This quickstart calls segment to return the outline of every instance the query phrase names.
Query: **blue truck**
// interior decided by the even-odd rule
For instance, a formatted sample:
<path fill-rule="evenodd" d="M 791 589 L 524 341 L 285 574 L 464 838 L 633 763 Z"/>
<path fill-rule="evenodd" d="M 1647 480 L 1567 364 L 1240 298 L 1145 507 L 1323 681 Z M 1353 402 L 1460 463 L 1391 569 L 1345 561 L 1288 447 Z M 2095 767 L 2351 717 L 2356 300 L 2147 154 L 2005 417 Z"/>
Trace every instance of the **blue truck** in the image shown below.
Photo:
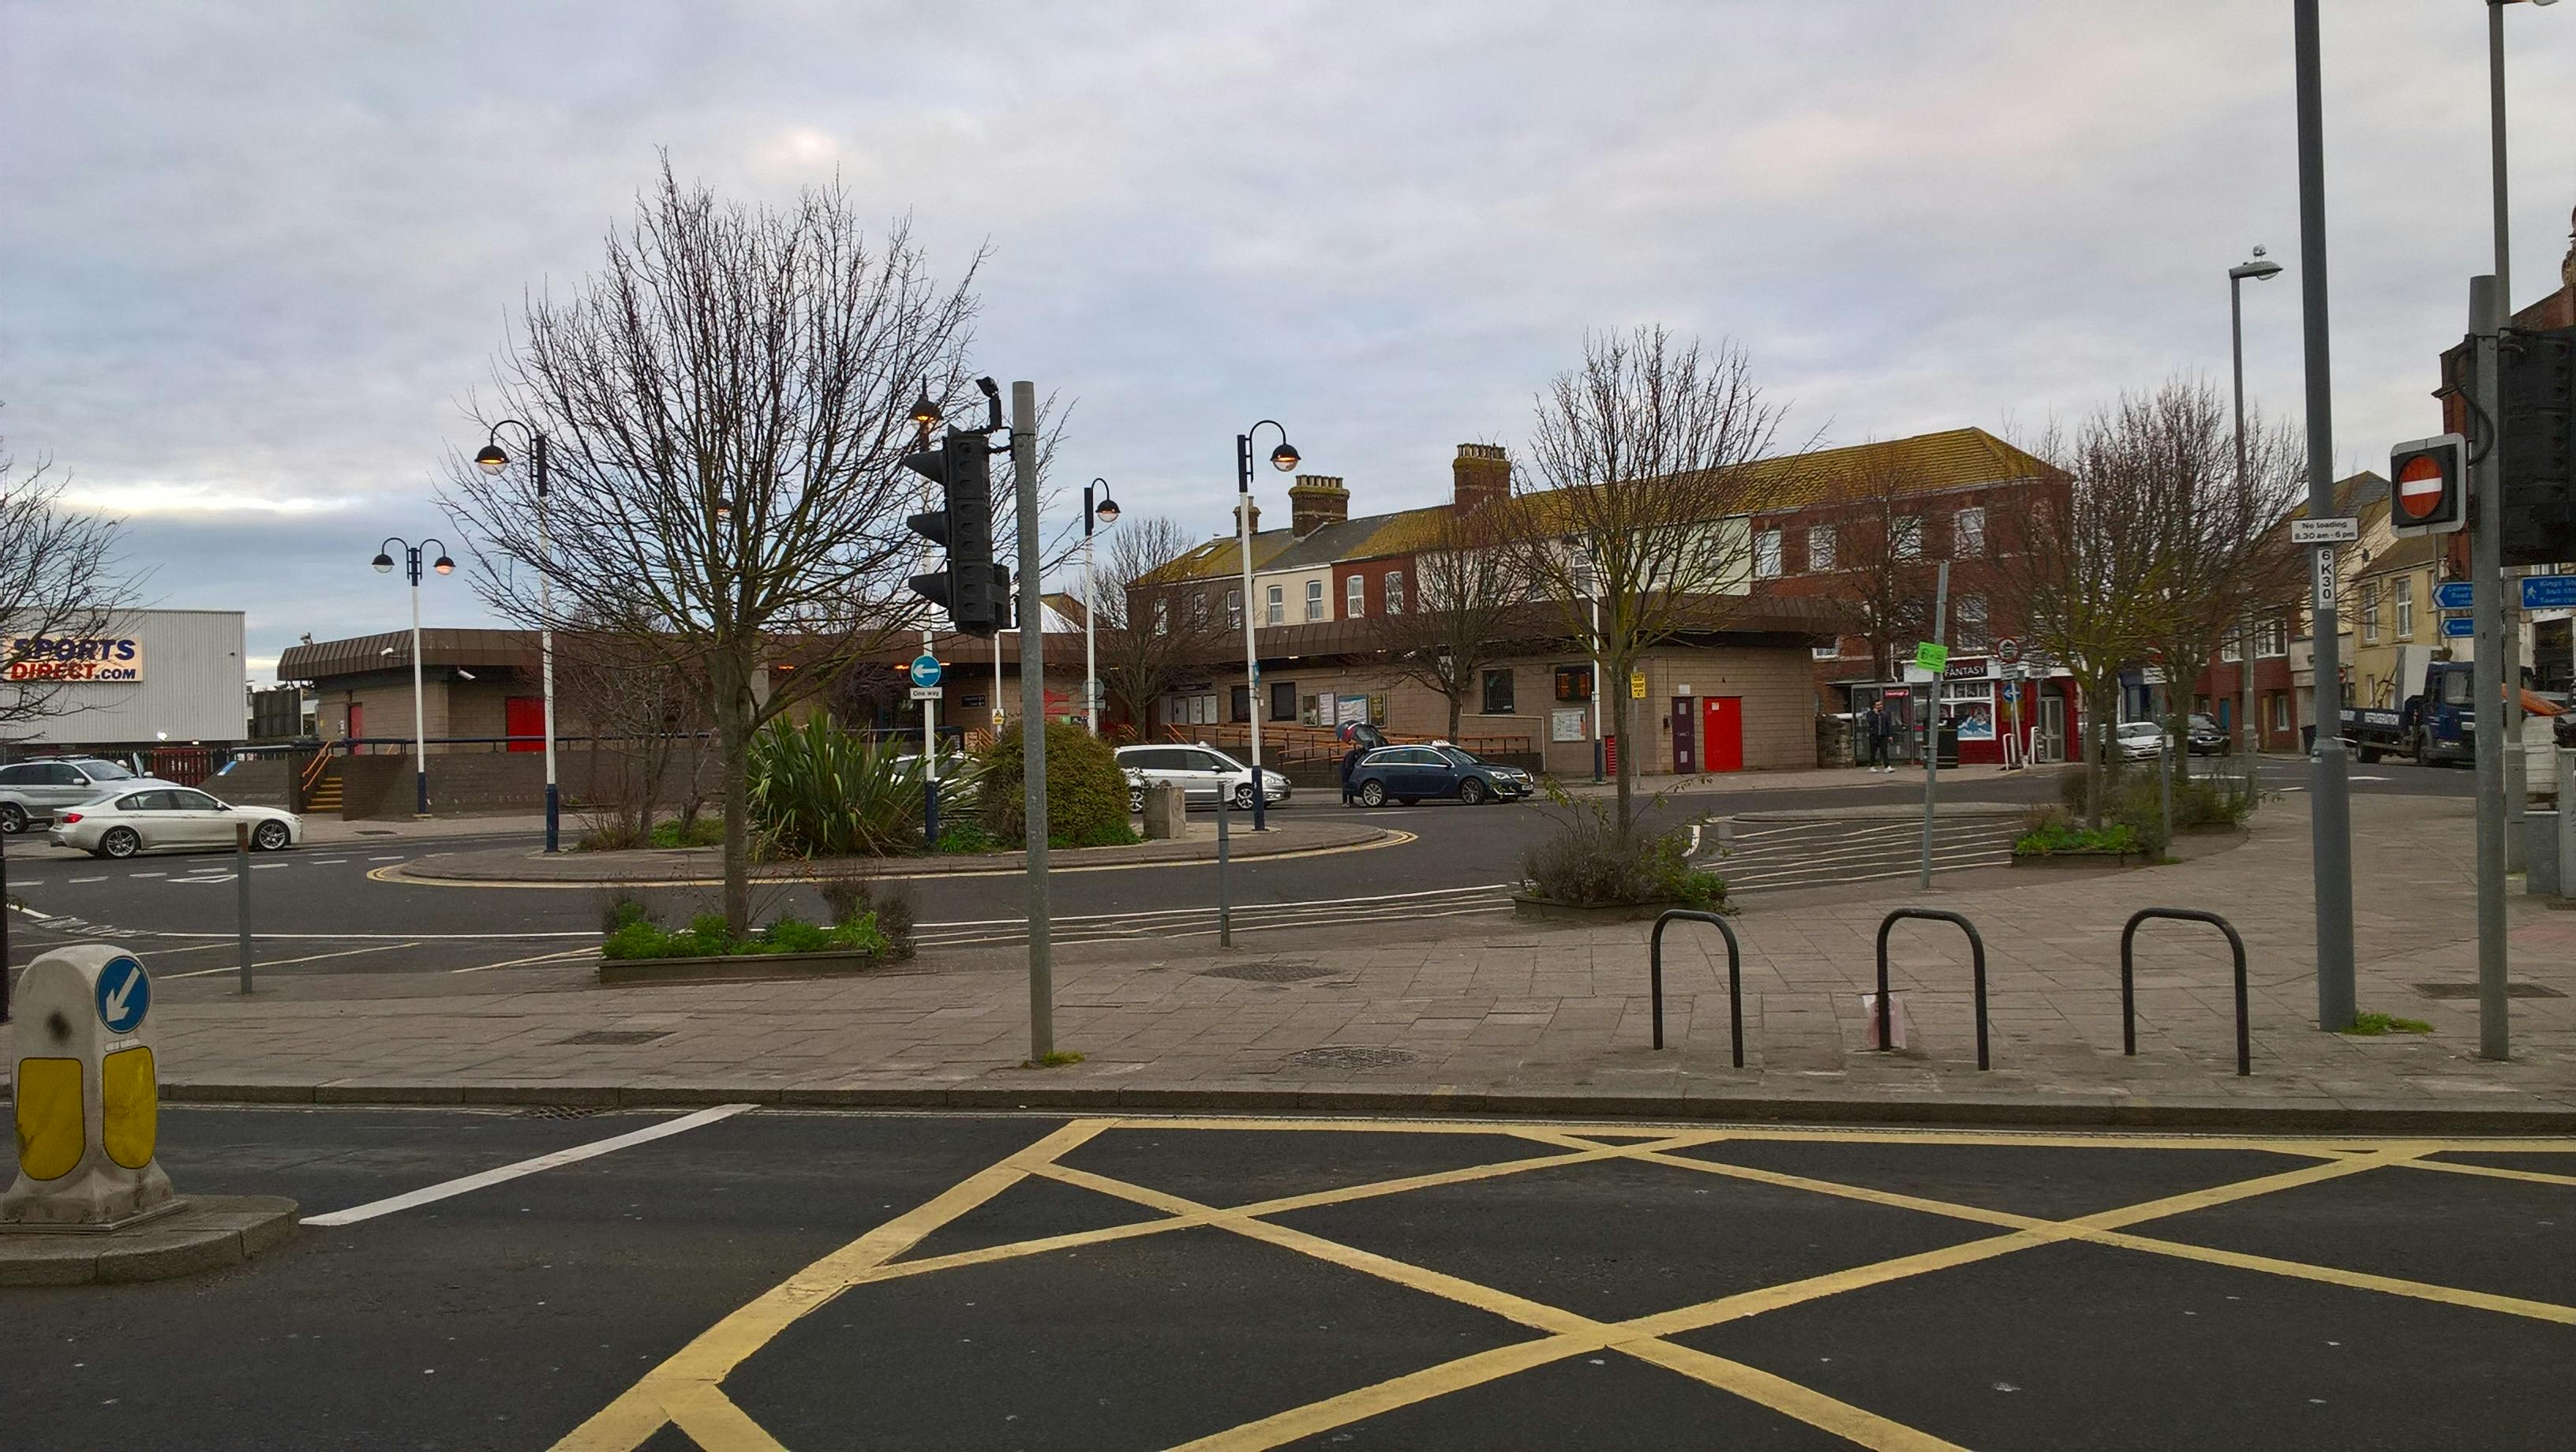
<path fill-rule="evenodd" d="M 2409 756 L 2419 765 L 2473 760 L 2475 739 L 2473 668 L 2469 662 L 2435 661 L 2423 646 L 2401 646 L 2397 680 L 2419 682 L 2419 688 L 2394 707 L 2345 708 L 2342 712 L 2342 737 L 2364 765 L 2377 762 L 2383 754 Z"/>

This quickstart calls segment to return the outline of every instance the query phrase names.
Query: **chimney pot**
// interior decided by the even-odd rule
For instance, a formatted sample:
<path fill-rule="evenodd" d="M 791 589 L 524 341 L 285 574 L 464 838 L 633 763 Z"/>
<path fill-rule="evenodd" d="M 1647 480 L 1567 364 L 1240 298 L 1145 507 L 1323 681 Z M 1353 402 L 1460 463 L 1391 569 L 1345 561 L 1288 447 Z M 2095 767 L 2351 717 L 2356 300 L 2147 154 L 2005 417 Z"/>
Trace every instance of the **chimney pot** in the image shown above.
<path fill-rule="evenodd" d="M 1339 523 L 1348 520 L 1349 496 L 1340 476 L 1296 475 L 1289 493 L 1292 509 L 1292 533 L 1297 538 L 1304 538 L 1327 524 Z"/>

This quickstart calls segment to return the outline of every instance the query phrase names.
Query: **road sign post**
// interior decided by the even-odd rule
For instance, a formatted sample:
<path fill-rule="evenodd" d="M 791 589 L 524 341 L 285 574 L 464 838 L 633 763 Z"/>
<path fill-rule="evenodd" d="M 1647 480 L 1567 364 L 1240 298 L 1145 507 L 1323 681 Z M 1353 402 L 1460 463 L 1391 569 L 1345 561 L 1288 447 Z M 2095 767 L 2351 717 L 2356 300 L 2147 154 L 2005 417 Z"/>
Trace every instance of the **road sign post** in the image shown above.
<path fill-rule="evenodd" d="M 1927 692 L 1926 766 L 1919 888 L 1926 891 L 1930 886 L 1940 744 L 1942 691 L 1940 682 L 1947 665 L 1948 651 L 1942 641 L 1946 631 L 1946 612 L 1949 566 L 1946 560 L 1937 565 L 1935 611 L 1931 641 L 1917 645 L 1916 664 L 1932 673 L 1933 681 Z"/>
<path fill-rule="evenodd" d="M 1030 1063 L 1043 1066 L 1053 1053 L 1050 911 L 1048 880 L 1048 821 L 1046 793 L 1043 604 L 1040 591 L 1036 395 L 1032 382 L 1016 381 L 1011 385 L 1010 449 L 1017 503 L 1020 641 L 1025 818 L 1026 908 L 1029 941 Z"/>
<path fill-rule="evenodd" d="M 2494 1060 L 2509 1058 L 2505 881 L 2507 861 L 2504 752 L 2509 740 L 2505 727 L 2503 663 L 2503 620 L 2499 584 L 2502 547 L 2501 464 L 2490 429 L 2489 446 L 2475 463 L 2471 583 L 2484 586 L 2474 590 L 2474 634 L 2473 676 L 2477 794 L 2476 841 L 2480 1056 Z M 2497 350 L 2504 305 L 2494 275 L 2479 275 L 2470 281 L 2470 329 L 2474 353 L 2475 404 L 2491 418 L 2498 412 Z"/>

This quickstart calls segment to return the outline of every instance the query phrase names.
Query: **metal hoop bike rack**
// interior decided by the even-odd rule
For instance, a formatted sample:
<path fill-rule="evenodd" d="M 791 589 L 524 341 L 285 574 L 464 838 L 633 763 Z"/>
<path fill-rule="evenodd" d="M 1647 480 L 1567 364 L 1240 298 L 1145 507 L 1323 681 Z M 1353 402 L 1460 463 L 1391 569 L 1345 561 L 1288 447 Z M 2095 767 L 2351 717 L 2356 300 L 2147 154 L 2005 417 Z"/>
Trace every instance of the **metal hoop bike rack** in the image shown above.
<path fill-rule="evenodd" d="M 2246 950 L 2240 935 L 2226 919 L 2208 911 L 2186 909 L 2146 908 L 2134 913 L 2124 926 L 2120 946 L 2120 963 L 2124 1056 L 2136 1054 L 2133 952 L 2134 935 L 2144 922 L 2153 919 L 2199 922 L 2216 926 L 2225 936 L 2232 952 L 2236 1023 L 2237 1076 L 2250 1076 L 2250 1043 Z"/>
<path fill-rule="evenodd" d="M 1744 1067 L 1744 1042 L 1741 997 L 1741 947 L 1733 927 L 1720 915 L 1700 910 L 1674 909 L 1659 913 L 1650 935 L 1650 982 L 1653 1049 L 1664 1049 L 1662 940 L 1666 927 L 1676 920 L 1707 923 L 1718 928 L 1727 946 L 1731 1039 L 1733 1066 Z"/>
<path fill-rule="evenodd" d="M 1986 958 L 1980 934 L 1964 915 L 1943 910 L 1920 908 L 1900 908 L 1885 915 L 1877 934 L 1877 987 L 1876 1020 L 1880 1052 L 1892 1051 L 1891 1008 L 1888 955 L 1889 934 L 1897 921 L 1911 919 L 1949 922 L 1959 926 L 1966 935 L 1972 951 L 1977 1067 L 1982 1071 L 1990 1068 L 1987 1004 Z"/>

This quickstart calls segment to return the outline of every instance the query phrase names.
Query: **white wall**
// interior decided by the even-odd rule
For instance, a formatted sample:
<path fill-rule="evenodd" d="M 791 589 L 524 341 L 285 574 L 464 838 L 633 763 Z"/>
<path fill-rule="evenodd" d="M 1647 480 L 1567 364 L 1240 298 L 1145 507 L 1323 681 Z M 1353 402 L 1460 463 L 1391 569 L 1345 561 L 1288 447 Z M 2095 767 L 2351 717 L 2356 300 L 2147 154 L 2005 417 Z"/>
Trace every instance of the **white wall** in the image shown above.
<path fill-rule="evenodd" d="M 45 716 L 0 726 L 0 739 L 70 746 L 152 743 L 164 737 L 172 744 L 240 742 L 248 736 L 247 678 L 244 664 L 245 616 L 241 611 L 139 610 L 122 613 L 101 636 L 133 637 L 141 649 L 142 680 L 134 682 L 66 682 L 55 688 Z"/>

